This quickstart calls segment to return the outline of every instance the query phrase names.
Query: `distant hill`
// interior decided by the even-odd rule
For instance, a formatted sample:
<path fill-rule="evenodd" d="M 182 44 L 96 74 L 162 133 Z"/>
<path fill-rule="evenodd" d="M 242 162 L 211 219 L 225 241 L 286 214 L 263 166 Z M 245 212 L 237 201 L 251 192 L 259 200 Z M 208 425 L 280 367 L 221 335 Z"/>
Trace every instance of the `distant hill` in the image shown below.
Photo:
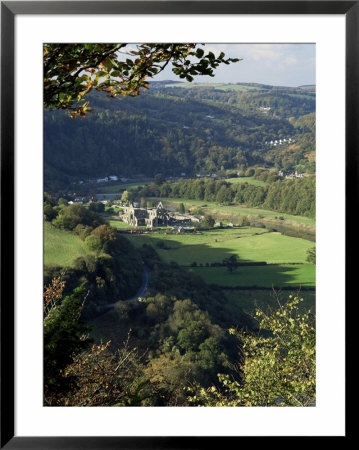
<path fill-rule="evenodd" d="M 159 81 L 153 81 L 151 82 L 151 86 L 152 88 L 156 86 L 162 86 L 170 84 L 185 84 L 184 82 L 177 80 L 161 80 Z"/>
<path fill-rule="evenodd" d="M 167 176 L 176 176 L 182 173 L 193 175 L 199 172 L 213 173 L 230 169 L 237 170 L 256 165 L 268 165 L 288 169 L 313 170 L 313 158 L 309 161 L 305 156 L 309 151 L 312 156 L 315 145 L 313 130 L 306 127 L 296 126 L 295 121 L 309 114 L 315 114 L 315 93 L 299 88 L 281 88 L 253 83 L 218 85 L 195 84 L 186 89 L 187 83 L 174 83 L 168 85 L 164 82 L 156 82 L 138 97 L 113 99 L 96 92 L 89 96 L 90 105 L 94 110 L 84 118 L 71 119 L 64 111 L 44 111 L 44 125 L 45 188 L 50 191 L 65 187 L 72 182 L 94 177 L 102 177 L 110 174 L 127 177 L 140 176 L 151 177 L 160 172 Z M 276 148 L 269 146 L 267 142 L 290 138 L 298 144 L 285 152 L 286 145 Z"/>
<path fill-rule="evenodd" d="M 302 85 L 300 86 L 297 87 L 304 90 L 308 90 L 314 92 L 316 91 L 316 85 Z"/>

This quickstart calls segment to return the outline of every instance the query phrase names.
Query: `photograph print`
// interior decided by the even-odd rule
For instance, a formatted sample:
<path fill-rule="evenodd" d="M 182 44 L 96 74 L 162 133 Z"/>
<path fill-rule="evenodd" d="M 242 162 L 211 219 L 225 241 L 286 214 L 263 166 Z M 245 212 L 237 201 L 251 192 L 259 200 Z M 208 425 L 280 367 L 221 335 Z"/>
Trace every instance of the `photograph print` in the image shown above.
<path fill-rule="evenodd" d="M 316 44 L 114 43 L 44 43 L 43 48 L 43 110 L 44 128 L 43 257 L 43 406 L 160 406 L 307 407 L 316 405 L 316 345 L 315 341 L 316 249 L 315 199 L 316 195 Z"/>

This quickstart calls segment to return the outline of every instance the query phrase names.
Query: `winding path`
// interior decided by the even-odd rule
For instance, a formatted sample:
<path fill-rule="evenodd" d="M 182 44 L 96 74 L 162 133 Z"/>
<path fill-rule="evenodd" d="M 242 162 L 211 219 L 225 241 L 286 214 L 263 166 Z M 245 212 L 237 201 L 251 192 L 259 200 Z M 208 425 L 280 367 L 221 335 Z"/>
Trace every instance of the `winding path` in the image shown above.
<path fill-rule="evenodd" d="M 150 280 L 150 272 L 149 268 L 145 265 L 143 265 L 143 278 L 142 283 L 137 293 L 132 297 L 128 299 L 124 300 L 125 301 L 131 301 L 136 300 L 141 297 L 144 297 L 146 294 L 148 289 L 148 285 Z"/>
<path fill-rule="evenodd" d="M 134 301 L 141 297 L 144 297 L 146 294 L 148 289 L 148 285 L 150 280 L 150 272 L 149 268 L 145 265 L 143 265 L 143 276 L 142 283 L 139 289 L 136 294 L 132 297 L 112 304 L 102 305 L 101 306 L 102 312 L 107 311 L 111 309 L 114 309 L 116 304 L 120 302 L 125 302 Z"/>

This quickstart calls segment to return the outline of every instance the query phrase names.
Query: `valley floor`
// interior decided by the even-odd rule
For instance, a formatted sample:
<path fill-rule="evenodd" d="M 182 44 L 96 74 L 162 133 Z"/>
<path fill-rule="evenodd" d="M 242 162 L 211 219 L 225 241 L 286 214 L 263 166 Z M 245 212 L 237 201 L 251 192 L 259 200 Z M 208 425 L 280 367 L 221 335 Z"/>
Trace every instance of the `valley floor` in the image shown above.
<path fill-rule="evenodd" d="M 315 307 L 315 265 L 306 262 L 307 251 L 315 246 L 315 219 L 254 208 L 248 208 L 236 206 L 220 206 L 214 203 L 192 200 L 161 198 L 167 206 L 177 207 L 179 203 L 184 203 L 186 210 L 200 207 L 204 214 L 211 214 L 217 221 L 222 220 L 225 225 L 231 220 L 234 224 L 242 215 L 246 215 L 252 222 L 265 225 L 267 228 L 249 226 L 228 228 L 226 227 L 192 233 L 170 233 L 164 229 L 144 234 L 132 234 L 126 235 L 137 248 L 145 244 L 151 244 L 165 263 L 175 262 L 202 277 L 207 283 L 221 286 L 226 296 L 230 301 L 250 314 L 254 312 L 256 306 L 278 306 L 278 295 L 281 301 L 286 301 L 289 295 L 299 293 L 304 299 L 303 307 Z M 233 254 L 237 257 L 239 266 L 231 272 L 224 266 L 218 265 Z M 121 222 L 114 221 L 111 225 L 119 227 Z M 272 226 L 278 231 L 271 231 Z M 285 235 L 280 231 L 290 235 Z"/>
<path fill-rule="evenodd" d="M 274 292 L 282 291 L 280 296 L 283 301 L 288 300 L 288 295 L 300 292 L 300 296 L 305 298 L 305 306 L 313 307 L 315 303 L 315 265 L 306 263 L 306 251 L 315 245 L 308 240 L 282 235 L 280 233 L 254 227 L 239 227 L 230 229 L 226 228 L 185 234 L 170 234 L 164 230 L 140 235 L 127 235 L 136 248 L 148 243 L 154 247 L 163 261 L 167 263 L 173 262 L 186 267 L 201 277 L 208 284 L 215 284 L 222 287 L 227 298 L 239 307 L 249 313 L 253 313 L 256 305 L 261 306 L 278 306 L 278 300 Z M 232 255 L 237 255 L 239 265 L 231 273 L 226 266 L 215 266 Z"/>
<path fill-rule="evenodd" d="M 144 244 L 151 244 L 163 261 L 168 264 L 174 262 L 198 275 L 209 285 L 214 284 L 220 286 L 229 300 L 247 312 L 252 313 L 258 301 L 258 306 L 271 305 L 277 302 L 272 293 L 282 291 L 283 300 L 287 300 L 288 294 L 300 291 L 306 306 L 315 306 L 315 265 L 306 262 L 308 250 L 314 247 L 315 243 L 311 240 L 296 237 L 285 235 L 270 228 L 263 228 L 256 226 L 227 227 L 228 218 L 232 218 L 233 224 L 242 214 L 257 213 L 250 216 L 252 221 L 258 220 L 263 224 L 266 220 L 282 224 L 289 229 L 296 230 L 300 236 L 315 232 L 315 223 L 313 219 L 285 214 L 279 219 L 278 213 L 254 208 L 241 208 L 234 206 L 222 206 L 190 200 L 174 199 L 161 199 L 168 205 L 176 206 L 180 201 L 185 203 L 186 209 L 199 206 L 207 214 L 212 213 L 216 220 L 223 220 L 224 227 L 193 232 L 175 233 L 165 228 L 150 232 L 144 229 L 138 233 L 126 233 L 126 237 L 139 249 Z M 44 263 L 62 266 L 71 266 L 75 258 L 91 253 L 82 240 L 74 234 L 56 229 L 50 223 L 45 223 L 44 236 Z M 124 231 L 130 227 L 113 216 L 109 222 L 111 226 Z M 239 265 L 231 271 L 222 262 L 232 256 L 236 256 Z"/>

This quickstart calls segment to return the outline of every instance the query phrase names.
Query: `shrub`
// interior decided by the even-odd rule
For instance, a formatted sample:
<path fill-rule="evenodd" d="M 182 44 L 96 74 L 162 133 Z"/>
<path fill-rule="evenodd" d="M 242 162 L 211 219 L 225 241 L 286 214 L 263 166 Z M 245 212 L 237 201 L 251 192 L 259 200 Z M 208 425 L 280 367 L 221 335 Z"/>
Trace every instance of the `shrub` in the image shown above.
<path fill-rule="evenodd" d="M 81 224 L 79 224 L 75 227 L 74 232 L 81 238 L 79 239 L 86 240 L 84 239 L 92 233 L 90 232 L 94 229 L 92 227 Z"/>
<path fill-rule="evenodd" d="M 85 243 L 90 250 L 93 251 L 100 251 L 102 248 L 102 243 L 100 238 L 96 236 L 90 235 L 91 236 L 87 236 L 85 240 Z"/>
<path fill-rule="evenodd" d="M 316 247 L 313 247 L 307 250 L 307 256 L 306 261 L 312 264 L 315 264 L 316 262 Z"/>

